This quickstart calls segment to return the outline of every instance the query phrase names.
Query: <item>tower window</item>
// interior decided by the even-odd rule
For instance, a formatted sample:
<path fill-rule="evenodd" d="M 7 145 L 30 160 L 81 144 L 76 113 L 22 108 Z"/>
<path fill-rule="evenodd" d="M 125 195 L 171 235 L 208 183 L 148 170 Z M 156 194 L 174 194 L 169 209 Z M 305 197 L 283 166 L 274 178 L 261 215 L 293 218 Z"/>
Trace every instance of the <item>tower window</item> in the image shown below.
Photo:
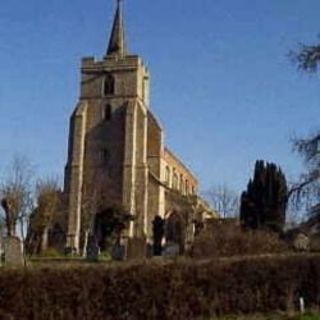
<path fill-rule="evenodd" d="M 101 149 L 100 154 L 100 160 L 102 165 L 108 165 L 110 157 L 110 155 L 107 149 L 106 148 L 102 148 L 104 149 Z"/>
<path fill-rule="evenodd" d="M 106 95 L 110 95 L 114 94 L 115 85 L 115 81 L 113 76 L 111 74 L 107 74 L 104 79 L 103 86 L 103 94 Z"/>
<path fill-rule="evenodd" d="M 104 121 L 108 121 L 111 120 L 112 114 L 112 106 L 108 104 L 104 106 L 102 113 L 102 117 Z"/>

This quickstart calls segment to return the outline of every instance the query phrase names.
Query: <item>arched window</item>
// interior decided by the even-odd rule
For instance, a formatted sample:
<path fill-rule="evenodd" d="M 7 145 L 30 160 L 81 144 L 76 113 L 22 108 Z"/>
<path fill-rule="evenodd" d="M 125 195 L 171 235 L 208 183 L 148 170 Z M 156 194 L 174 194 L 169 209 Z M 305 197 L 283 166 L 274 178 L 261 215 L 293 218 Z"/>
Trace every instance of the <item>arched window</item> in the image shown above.
<path fill-rule="evenodd" d="M 165 182 L 169 187 L 170 181 L 170 170 L 169 166 L 166 166 L 165 173 Z"/>
<path fill-rule="evenodd" d="M 185 194 L 185 185 L 183 176 L 181 173 L 180 178 L 180 190 L 183 195 Z"/>
<path fill-rule="evenodd" d="M 104 106 L 102 114 L 102 117 L 104 121 L 108 121 L 111 120 L 112 114 L 112 106 L 109 104 L 108 104 Z"/>
<path fill-rule="evenodd" d="M 177 173 L 174 173 L 173 175 L 173 179 L 172 188 L 176 190 L 178 189 L 178 177 Z"/>
<path fill-rule="evenodd" d="M 187 179 L 185 182 L 186 195 L 189 195 L 189 182 Z"/>
<path fill-rule="evenodd" d="M 114 94 L 115 85 L 115 81 L 113 76 L 111 74 L 107 74 L 104 79 L 103 84 L 103 94 L 106 95 L 110 95 Z"/>

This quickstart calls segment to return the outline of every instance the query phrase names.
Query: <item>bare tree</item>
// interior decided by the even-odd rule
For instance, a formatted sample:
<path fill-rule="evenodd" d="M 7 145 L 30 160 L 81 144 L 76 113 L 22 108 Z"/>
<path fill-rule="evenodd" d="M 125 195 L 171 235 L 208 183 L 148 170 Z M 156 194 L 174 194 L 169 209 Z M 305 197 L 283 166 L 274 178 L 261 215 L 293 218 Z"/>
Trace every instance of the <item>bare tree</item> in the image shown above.
<path fill-rule="evenodd" d="M 311 72 L 316 72 L 319 66 L 320 60 L 320 44 L 310 45 L 301 44 L 299 50 L 290 52 L 290 56 L 294 62 L 295 63 L 297 64 L 298 68 L 304 71 Z"/>
<path fill-rule="evenodd" d="M 89 235 L 92 235 L 95 231 L 96 215 L 101 212 L 105 212 L 111 208 L 118 212 L 117 209 L 121 208 L 121 201 L 117 192 L 113 186 L 112 179 L 107 170 L 102 173 L 100 169 L 90 163 L 85 166 L 84 175 L 84 179 L 82 189 L 82 213 L 81 226 L 83 238 L 82 249 L 82 255 L 86 257 L 86 251 L 88 243 Z M 111 225 L 112 222 L 108 221 Z"/>
<path fill-rule="evenodd" d="M 28 223 L 29 216 L 32 210 L 33 205 L 32 190 L 33 169 L 30 163 L 26 158 L 19 156 L 15 156 L 11 164 L 8 169 L 6 176 L 0 187 L 0 191 L 1 205 L 4 211 L 4 218 L 8 236 L 16 236 L 17 232 L 16 228 L 18 222 L 20 226 L 20 233 L 24 242 L 25 238 L 25 230 Z"/>
<path fill-rule="evenodd" d="M 293 143 L 294 151 L 298 152 L 301 155 L 305 162 L 306 168 L 306 172 L 301 176 L 299 181 L 293 185 L 288 194 L 288 200 L 298 207 L 302 205 L 305 207 L 306 211 L 312 211 L 311 208 L 320 203 L 320 132 L 319 130 L 305 138 L 294 138 Z M 296 51 L 289 52 L 291 57 L 300 70 L 311 73 L 317 72 L 320 64 L 320 43 L 310 45 L 300 45 L 300 48 Z"/>
<path fill-rule="evenodd" d="M 294 151 L 298 152 L 303 159 L 305 164 L 306 170 L 300 177 L 299 181 L 293 184 L 288 194 L 288 201 L 294 206 L 296 210 L 303 210 L 307 212 L 311 212 L 311 209 L 320 202 L 320 133 L 315 133 L 306 138 L 297 138 L 293 140 L 293 145 Z"/>
<path fill-rule="evenodd" d="M 48 235 L 52 220 L 54 216 L 57 212 L 59 205 L 59 194 L 60 190 L 58 186 L 58 178 L 46 178 L 44 179 L 39 179 L 36 185 L 36 192 L 37 206 L 34 214 L 32 226 L 35 230 L 36 233 L 41 235 L 40 240 L 40 251 L 46 250 L 48 246 Z"/>
<path fill-rule="evenodd" d="M 208 200 L 213 206 L 216 211 L 220 213 L 223 218 L 232 217 L 237 217 L 239 214 L 239 198 L 236 192 L 231 189 L 225 184 L 221 185 L 214 186 L 209 190 L 205 194 L 205 196 Z"/>
<path fill-rule="evenodd" d="M 100 182 L 101 178 L 97 177 L 96 170 L 91 168 L 87 167 L 84 174 L 85 179 L 82 190 L 82 222 L 83 238 L 83 242 L 82 255 L 86 257 L 86 251 L 88 243 L 89 235 L 93 232 L 95 215 L 96 215 L 98 211 L 102 201 L 101 197 Z"/>

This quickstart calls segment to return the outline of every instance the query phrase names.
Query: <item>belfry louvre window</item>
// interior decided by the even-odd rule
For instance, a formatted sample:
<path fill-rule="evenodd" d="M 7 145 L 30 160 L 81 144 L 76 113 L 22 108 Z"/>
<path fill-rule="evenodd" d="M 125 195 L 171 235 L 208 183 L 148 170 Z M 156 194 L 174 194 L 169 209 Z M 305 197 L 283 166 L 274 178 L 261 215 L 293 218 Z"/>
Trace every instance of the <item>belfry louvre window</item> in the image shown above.
<path fill-rule="evenodd" d="M 107 74 L 104 79 L 103 84 L 103 94 L 106 95 L 113 95 L 115 90 L 115 80 L 112 74 Z"/>

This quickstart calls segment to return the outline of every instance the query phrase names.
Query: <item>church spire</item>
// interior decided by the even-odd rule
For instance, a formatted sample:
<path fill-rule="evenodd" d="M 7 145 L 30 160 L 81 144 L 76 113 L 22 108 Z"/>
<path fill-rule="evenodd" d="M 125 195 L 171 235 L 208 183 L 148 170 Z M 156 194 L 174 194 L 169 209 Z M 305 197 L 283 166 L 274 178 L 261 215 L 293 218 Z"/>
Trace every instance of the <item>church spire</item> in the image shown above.
<path fill-rule="evenodd" d="M 125 56 L 127 53 L 124 25 L 122 7 L 122 0 L 117 0 L 117 7 L 115 15 L 111 34 L 107 51 L 106 55 L 112 55 Z"/>

